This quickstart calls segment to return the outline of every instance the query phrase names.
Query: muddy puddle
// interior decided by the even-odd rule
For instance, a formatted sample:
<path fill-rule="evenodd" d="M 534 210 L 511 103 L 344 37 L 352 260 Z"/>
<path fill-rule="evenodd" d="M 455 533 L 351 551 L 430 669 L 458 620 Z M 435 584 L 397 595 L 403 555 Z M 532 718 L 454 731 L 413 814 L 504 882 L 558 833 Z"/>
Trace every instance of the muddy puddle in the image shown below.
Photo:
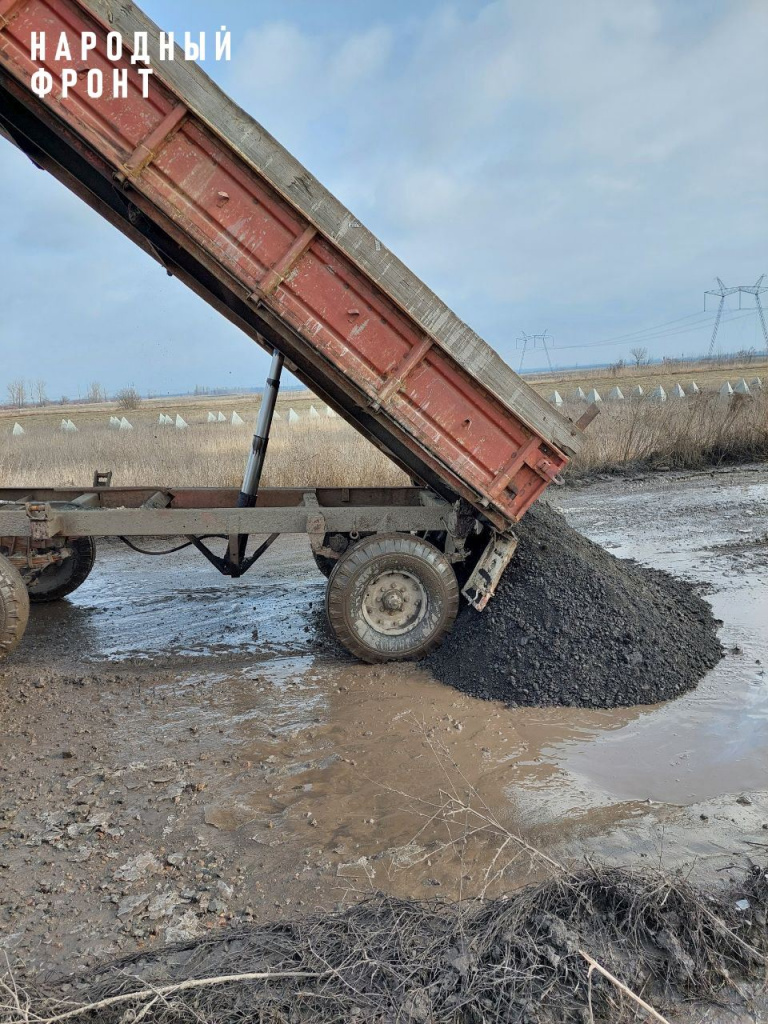
<path fill-rule="evenodd" d="M 689 695 L 637 716 L 625 725 L 598 732 L 588 743 L 568 742 L 563 750 L 554 746 L 547 751 L 566 772 L 596 785 L 615 798 L 643 798 L 683 805 L 744 790 L 765 788 L 768 777 L 768 507 L 768 486 L 761 475 L 739 473 L 678 481 L 661 480 L 612 493 L 608 516 L 603 495 L 590 491 L 565 500 L 561 506 L 573 524 L 620 557 L 630 557 L 705 585 L 705 594 L 723 623 L 719 635 L 728 655 Z"/>
<path fill-rule="evenodd" d="M 317 572 L 304 539 L 284 538 L 265 555 L 258 570 L 236 581 L 223 576 L 192 549 L 161 557 L 141 556 L 115 541 L 100 541 L 97 554 L 97 568 L 88 580 L 68 601 L 35 608 L 20 658 L 25 661 L 55 657 L 67 661 L 74 655 L 96 662 L 126 662 L 151 660 L 155 666 L 186 659 L 244 656 L 250 661 L 304 654 L 315 657 L 332 647 L 322 623 L 324 578 Z M 149 539 L 142 546 L 161 551 L 165 542 Z"/>
<path fill-rule="evenodd" d="M 323 584 L 304 541 L 282 540 L 265 556 L 260 574 L 232 583 L 189 552 L 148 560 L 114 545 L 102 545 L 96 571 L 68 603 L 36 610 L 24 645 L 4 667 L 0 707 L 5 733 L 0 771 L 0 882 L 9 894 L 0 913 L 1 943 L 37 966 L 59 964 L 74 956 L 105 956 L 142 942 L 183 937 L 234 919 L 292 914 L 297 907 L 331 906 L 377 888 L 415 896 L 458 896 L 498 890 L 539 875 L 543 867 L 511 834 L 561 860 L 591 856 L 622 863 L 663 856 L 666 865 L 700 859 L 715 870 L 733 855 L 768 850 L 768 753 L 768 574 L 766 568 L 768 473 L 743 473 L 610 483 L 560 493 L 561 506 L 572 525 L 613 551 L 701 582 L 723 625 L 724 661 L 689 695 L 664 706 L 607 711 L 508 708 L 443 687 L 416 666 L 360 666 L 337 649 L 324 631 Z"/>

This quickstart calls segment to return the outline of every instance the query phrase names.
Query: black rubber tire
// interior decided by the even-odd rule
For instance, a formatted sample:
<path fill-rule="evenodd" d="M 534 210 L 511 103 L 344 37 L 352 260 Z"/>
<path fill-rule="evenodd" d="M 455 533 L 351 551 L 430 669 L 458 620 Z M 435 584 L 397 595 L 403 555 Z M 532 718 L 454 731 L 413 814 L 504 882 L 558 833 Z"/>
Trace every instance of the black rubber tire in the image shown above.
<path fill-rule="evenodd" d="M 29 599 L 26 587 L 20 574 L 13 564 L 0 554 L 0 657 L 5 657 L 16 648 L 24 634 L 29 616 Z"/>
<path fill-rule="evenodd" d="M 29 599 L 34 604 L 55 602 L 62 599 L 77 589 L 88 577 L 94 565 L 96 549 L 94 540 L 90 536 L 68 539 L 67 545 L 73 552 L 71 556 L 59 564 L 47 567 L 34 581 L 29 588 Z"/>
<path fill-rule="evenodd" d="M 451 563 L 435 546 L 413 535 L 398 533 L 371 536 L 360 541 L 340 558 L 330 577 L 326 592 L 326 611 L 330 627 L 341 644 L 355 656 L 368 663 L 420 659 L 436 648 L 453 625 L 459 606 L 459 588 Z M 401 574 L 413 580 L 421 595 L 415 602 L 421 617 L 411 626 L 395 636 L 374 628 L 363 607 L 363 600 L 369 587 L 388 573 Z"/>

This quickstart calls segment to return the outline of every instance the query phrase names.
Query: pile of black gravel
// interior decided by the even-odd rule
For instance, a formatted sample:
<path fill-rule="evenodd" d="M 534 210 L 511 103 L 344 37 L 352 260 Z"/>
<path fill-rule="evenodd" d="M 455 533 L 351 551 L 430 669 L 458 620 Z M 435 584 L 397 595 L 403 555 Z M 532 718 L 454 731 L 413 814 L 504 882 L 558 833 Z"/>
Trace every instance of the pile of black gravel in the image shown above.
<path fill-rule="evenodd" d="M 521 541 L 493 599 L 482 614 L 464 605 L 448 638 L 425 662 L 439 680 L 473 696 L 502 700 L 511 705 L 609 707 L 650 704 L 676 697 L 691 688 L 723 655 L 711 609 L 689 584 L 666 573 L 617 558 L 570 527 L 560 513 L 540 501 L 515 528 Z"/>

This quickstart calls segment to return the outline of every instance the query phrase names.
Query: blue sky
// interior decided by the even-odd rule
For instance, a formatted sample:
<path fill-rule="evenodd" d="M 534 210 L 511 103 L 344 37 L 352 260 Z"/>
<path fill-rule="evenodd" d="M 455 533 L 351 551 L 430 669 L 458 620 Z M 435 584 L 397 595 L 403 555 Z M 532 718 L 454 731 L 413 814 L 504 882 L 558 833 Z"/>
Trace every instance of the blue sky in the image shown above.
<path fill-rule="evenodd" d="M 751 284 L 768 266 L 768 150 L 764 129 L 768 100 L 768 6 L 761 0 L 506 0 L 364 0 L 286 0 L 282 3 L 187 0 L 143 0 L 146 13 L 167 29 L 214 32 L 224 22 L 233 34 L 233 61 L 204 67 L 329 187 L 516 368 L 519 363 L 518 335 L 548 330 L 555 340 L 553 359 L 564 365 L 619 359 L 640 342 L 654 355 L 700 352 L 707 347 L 711 325 L 699 315 L 704 292 L 719 274 L 727 284 Z M 93 379 L 114 390 L 128 383 L 161 393 L 194 387 L 260 383 L 267 363 L 252 344 L 56 183 L 0 139 L 0 250 L 4 279 L 0 343 L 6 378 L 46 376 L 51 397 L 82 394 Z M 762 345 L 756 315 L 725 323 L 720 342 L 727 349 Z"/>

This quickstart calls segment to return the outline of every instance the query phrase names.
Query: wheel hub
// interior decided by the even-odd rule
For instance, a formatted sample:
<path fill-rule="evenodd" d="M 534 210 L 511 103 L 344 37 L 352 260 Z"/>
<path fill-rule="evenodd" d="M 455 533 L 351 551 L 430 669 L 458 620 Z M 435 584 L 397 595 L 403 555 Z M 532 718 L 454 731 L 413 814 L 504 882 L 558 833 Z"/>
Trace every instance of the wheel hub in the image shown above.
<path fill-rule="evenodd" d="M 390 570 L 379 574 L 372 578 L 363 595 L 362 610 L 366 623 L 380 633 L 392 636 L 405 633 L 417 626 L 427 612 L 427 594 L 421 582 L 411 573 L 401 570 Z"/>
<path fill-rule="evenodd" d="M 382 599 L 382 604 L 385 610 L 389 612 L 396 612 L 402 610 L 404 603 L 404 599 L 402 595 L 396 591 L 392 591 L 385 594 Z"/>

